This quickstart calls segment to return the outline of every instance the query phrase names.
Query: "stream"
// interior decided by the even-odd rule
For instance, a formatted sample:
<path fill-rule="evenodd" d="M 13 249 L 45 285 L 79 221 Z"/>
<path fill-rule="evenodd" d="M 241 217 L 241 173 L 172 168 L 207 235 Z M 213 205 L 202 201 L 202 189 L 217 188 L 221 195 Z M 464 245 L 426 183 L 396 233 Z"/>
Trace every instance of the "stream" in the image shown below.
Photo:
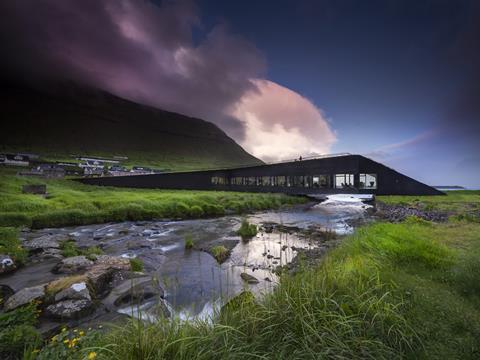
<path fill-rule="evenodd" d="M 328 248 L 338 243 L 338 236 L 353 232 L 355 226 L 369 220 L 368 210 L 371 206 L 362 202 L 362 198 L 351 195 L 335 195 L 320 203 L 280 210 L 259 212 L 245 216 L 249 222 L 258 225 L 259 231 L 254 238 L 244 241 L 236 233 L 243 218 L 239 216 L 226 216 L 208 219 L 173 221 L 157 221 L 127 222 L 30 231 L 22 235 L 26 240 L 46 234 L 66 234 L 75 241 L 79 247 L 100 246 L 105 254 L 140 259 L 144 262 L 144 272 L 156 278 L 165 291 L 165 299 L 170 311 L 182 319 L 191 318 L 207 318 L 230 298 L 247 288 L 257 295 L 271 291 L 279 280 L 273 271 L 276 267 L 290 263 L 300 249 L 310 249 L 323 246 Z M 54 263 L 40 262 L 29 265 L 2 279 L 2 283 L 11 286 L 14 290 L 43 283 L 58 276 L 49 271 Z M 231 250 L 231 256 L 220 265 L 207 251 L 201 250 L 220 244 Z M 333 245 L 324 240 L 312 239 L 311 232 L 333 233 L 337 235 Z M 122 308 L 118 312 L 136 316 L 139 306 Z M 240 273 L 246 273 L 255 277 L 259 283 L 251 284 L 242 279 Z M 194 249 L 185 249 L 185 239 L 188 235 L 195 243 Z M 150 304 L 146 303 L 139 307 L 148 309 Z M 147 311 L 140 316 L 149 316 Z"/>

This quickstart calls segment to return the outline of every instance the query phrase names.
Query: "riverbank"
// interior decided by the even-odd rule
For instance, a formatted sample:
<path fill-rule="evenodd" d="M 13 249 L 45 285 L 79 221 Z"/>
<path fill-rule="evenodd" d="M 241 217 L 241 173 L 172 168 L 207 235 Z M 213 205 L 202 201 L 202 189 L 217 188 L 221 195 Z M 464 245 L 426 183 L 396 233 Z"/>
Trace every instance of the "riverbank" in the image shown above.
<path fill-rule="evenodd" d="M 141 189 L 124 189 L 84 185 L 74 181 L 61 179 L 42 179 L 16 176 L 12 169 L 0 169 L 0 226 L 41 228 L 93 224 L 111 222 L 134 221 L 160 219 L 187 219 L 245 213 L 254 211 L 278 208 L 285 205 L 301 204 L 307 202 L 306 198 L 289 196 L 281 194 L 260 194 L 229 192 Z M 22 185 L 46 183 L 47 195 L 22 194 Z"/>

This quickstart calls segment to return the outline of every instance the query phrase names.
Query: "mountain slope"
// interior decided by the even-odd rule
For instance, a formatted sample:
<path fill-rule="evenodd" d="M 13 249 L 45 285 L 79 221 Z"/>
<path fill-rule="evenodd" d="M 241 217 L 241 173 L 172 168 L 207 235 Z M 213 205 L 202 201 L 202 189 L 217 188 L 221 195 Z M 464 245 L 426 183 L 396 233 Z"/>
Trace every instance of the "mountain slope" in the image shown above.
<path fill-rule="evenodd" d="M 49 154 L 54 157 L 67 157 L 71 154 L 106 155 L 122 155 L 130 157 L 130 161 L 153 165 L 169 165 L 175 168 L 193 168 L 258 164 L 262 162 L 249 154 L 215 125 L 209 122 L 135 103 L 100 90 L 83 87 L 69 83 L 65 83 L 46 86 L 47 91 L 42 91 L 26 86 L 5 82 L 1 89 L 0 104 L 5 121 L 0 132 L 0 150 L 11 150 L 34 151 Z"/>

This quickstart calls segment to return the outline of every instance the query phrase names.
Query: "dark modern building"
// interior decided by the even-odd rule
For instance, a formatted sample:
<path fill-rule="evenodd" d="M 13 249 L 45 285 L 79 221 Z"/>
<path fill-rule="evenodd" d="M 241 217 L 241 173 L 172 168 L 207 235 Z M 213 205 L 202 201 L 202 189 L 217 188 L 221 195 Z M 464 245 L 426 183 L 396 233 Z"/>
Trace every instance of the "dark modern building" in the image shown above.
<path fill-rule="evenodd" d="M 88 178 L 78 179 L 83 183 L 95 185 L 140 188 L 242 191 L 255 192 L 279 192 L 291 194 L 317 194 L 352 193 L 386 195 L 440 195 L 444 194 L 434 188 L 415 180 L 379 163 L 360 155 L 340 154 L 307 159 L 254 166 L 187 172 L 176 172 L 147 175 Z"/>

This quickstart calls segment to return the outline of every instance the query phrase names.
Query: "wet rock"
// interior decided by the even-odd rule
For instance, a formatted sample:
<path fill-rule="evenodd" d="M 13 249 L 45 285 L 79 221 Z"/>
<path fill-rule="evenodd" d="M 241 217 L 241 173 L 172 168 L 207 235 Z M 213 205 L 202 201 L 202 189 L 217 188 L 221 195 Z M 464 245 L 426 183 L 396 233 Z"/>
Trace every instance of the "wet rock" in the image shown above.
<path fill-rule="evenodd" d="M 283 245 L 281 249 L 283 250 L 281 251 L 285 251 L 288 247 L 287 245 Z"/>
<path fill-rule="evenodd" d="M 163 299 L 161 299 L 156 303 L 148 310 L 150 314 L 151 314 L 157 318 L 162 317 L 168 318 L 171 317 L 171 312 Z"/>
<path fill-rule="evenodd" d="M 155 283 L 151 277 L 148 276 L 144 277 L 129 279 L 122 282 L 115 287 L 103 302 L 108 308 L 118 307 L 125 304 L 140 304 L 144 301 L 151 298 L 156 297 L 162 298 L 164 295 L 164 291 L 159 285 Z"/>
<path fill-rule="evenodd" d="M 60 292 L 55 295 L 55 303 L 63 300 L 91 300 L 91 296 L 87 286 L 86 282 L 73 283 L 70 287 L 69 287 L 60 291 Z"/>
<path fill-rule="evenodd" d="M 95 261 L 95 266 L 101 266 L 108 267 L 113 269 L 122 270 L 130 270 L 130 263 L 129 259 L 126 259 L 121 257 L 106 255 L 98 255 Z"/>
<path fill-rule="evenodd" d="M 44 249 L 44 251 L 38 254 L 37 255 L 37 260 L 41 260 L 42 261 L 48 259 L 63 259 L 62 251 L 60 249 L 52 248 L 46 248 L 48 249 Z"/>
<path fill-rule="evenodd" d="M 0 275 L 14 271 L 16 268 L 16 266 L 13 260 L 10 256 L 2 254 L 0 254 Z"/>
<path fill-rule="evenodd" d="M 45 315 L 56 319 L 65 320 L 78 319 L 83 317 L 92 313 L 94 309 L 93 302 L 89 300 L 84 299 L 80 300 L 72 300 L 71 299 L 58 302 L 49 306 L 45 310 Z"/>
<path fill-rule="evenodd" d="M 265 277 L 264 280 L 267 282 L 272 282 L 272 281 L 269 277 Z"/>
<path fill-rule="evenodd" d="M 93 289 L 98 298 L 104 296 L 111 289 L 116 273 L 124 271 L 129 271 L 131 267 L 129 259 L 124 259 L 124 258 L 106 255 L 99 255 L 93 265 L 85 274 Z"/>
<path fill-rule="evenodd" d="M 42 299 L 45 295 L 45 284 L 36 286 L 22 289 L 17 292 L 8 298 L 6 302 L 4 307 L 5 311 L 9 311 L 14 309 L 20 306 L 25 305 L 31 302 L 31 301 L 38 300 Z"/>
<path fill-rule="evenodd" d="M 14 294 L 14 291 L 10 286 L 6 285 L 0 285 L 0 308 L 2 308 L 7 300 Z"/>
<path fill-rule="evenodd" d="M 268 254 L 267 257 L 267 259 L 271 259 L 275 257 L 274 256 L 270 254 Z"/>
<path fill-rule="evenodd" d="M 420 207 L 413 206 L 399 205 L 391 205 L 380 202 L 378 202 L 376 207 L 377 209 L 377 215 L 381 218 L 386 220 L 390 222 L 400 222 L 411 216 L 415 216 L 423 219 L 428 221 L 439 222 L 444 222 L 448 220 L 449 214 L 437 211 L 429 211 L 421 209 L 421 205 L 417 205 Z"/>
<path fill-rule="evenodd" d="M 247 273 L 244 272 L 240 274 L 241 278 L 246 282 L 250 284 L 255 284 L 259 283 L 259 280 L 255 277 Z"/>
<path fill-rule="evenodd" d="M 89 267 L 93 266 L 94 262 L 88 259 L 84 256 L 76 256 L 63 259 L 61 262 L 56 265 L 52 271 L 55 273 L 72 274 L 86 271 Z"/>
<path fill-rule="evenodd" d="M 59 249 L 60 247 L 60 242 L 67 240 L 69 236 L 62 234 L 47 234 L 23 243 L 24 248 L 34 252 L 39 251 L 43 251 L 50 248 Z"/>
<path fill-rule="evenodd" d="M 114 277 L 116 270 L 111 268 L 105 267 L 94 267 L 85 274 L 97 298 L 101 298 L 110 290 L 112 281 Z"/>

